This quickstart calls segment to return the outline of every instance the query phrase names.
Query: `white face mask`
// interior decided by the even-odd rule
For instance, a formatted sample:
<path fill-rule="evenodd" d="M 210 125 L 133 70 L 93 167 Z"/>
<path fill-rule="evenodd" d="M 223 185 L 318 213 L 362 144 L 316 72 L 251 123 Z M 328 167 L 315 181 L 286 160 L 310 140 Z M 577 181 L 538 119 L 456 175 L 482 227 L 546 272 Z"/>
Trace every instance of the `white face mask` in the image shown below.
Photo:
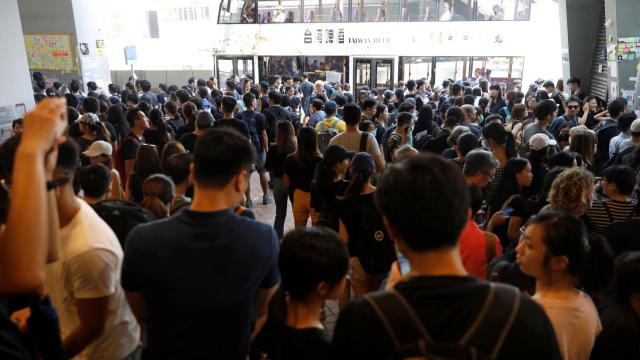
<path fill-rule="evenodd" d="M 377 134 L 377 129 L 374 129 L 371 131 L 368 132 L 373 135 L 375 137 Z"/>

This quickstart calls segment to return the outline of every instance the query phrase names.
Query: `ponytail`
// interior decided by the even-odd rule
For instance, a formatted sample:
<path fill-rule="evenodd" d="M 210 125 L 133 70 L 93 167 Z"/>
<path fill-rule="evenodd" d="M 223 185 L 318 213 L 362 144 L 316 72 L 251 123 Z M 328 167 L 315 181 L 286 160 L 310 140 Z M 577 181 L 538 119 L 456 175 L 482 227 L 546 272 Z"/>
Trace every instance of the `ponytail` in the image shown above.
<path fill-rule="evenodd" d="M 140 204 L 149 210 L 158 218 L 164 218 L 169 215 L 170 205 L 175 196 L 175 186 L 171 179 L 162 174 L 153 174 L 144 181 L 143 188 L 143 200 Z"/>
<path fill-rule="evenodd" d="M 506 158 L 508 159 L 517 156 L 517 152 L 516 141 L 514 136 L 511 132 L 505 131 L 505 144 L 504 142 Z"/>
<path fill-rule="evenodd" d="M 96 139 L 98 140 L 102 140 L 111 143 L 112 141 L 109 130 L 107 128 L 103 121 L 100 121 L 95 127 Z"/>
<path fill-rule="evenodd" d="M 348 199 L 360 194 L 363 191 L 364 187 L 369 180 L 372 174 L 364 172 L 354 172 L 352 177 L 350 183 L 345 191 L 344 198 Z"/>

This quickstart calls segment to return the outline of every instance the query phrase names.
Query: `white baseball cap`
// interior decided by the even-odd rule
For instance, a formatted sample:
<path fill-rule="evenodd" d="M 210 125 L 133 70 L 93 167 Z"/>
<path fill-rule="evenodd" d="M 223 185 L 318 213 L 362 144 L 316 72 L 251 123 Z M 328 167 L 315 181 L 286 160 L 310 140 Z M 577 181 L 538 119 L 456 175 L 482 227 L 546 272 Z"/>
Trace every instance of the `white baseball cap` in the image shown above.
<path fill-rule="evenodd" d="M 558 143 L 554 140 L 549 138 L 546 134 L 542 133 L 540 133 L 533 135 L 529 140 L 529 147 L 533 150 L 535 151 L 543 149 L 549 146 L 554 146 Z"/>
<path fill-rule="evenodd" d="M 633 121 L 630 127 L 631 132 L 635 134 L 637 133 L 640 134 L 640 119 L 637 119 Z"/>
<path fill-rule="evenodd" d="M 111 156 L 112 154 L 112 145 L 105 141 L 94 141 L 90 146 L 83 154 L 89 157 L 94 157 L 102 155 L 106 155 Z"/>

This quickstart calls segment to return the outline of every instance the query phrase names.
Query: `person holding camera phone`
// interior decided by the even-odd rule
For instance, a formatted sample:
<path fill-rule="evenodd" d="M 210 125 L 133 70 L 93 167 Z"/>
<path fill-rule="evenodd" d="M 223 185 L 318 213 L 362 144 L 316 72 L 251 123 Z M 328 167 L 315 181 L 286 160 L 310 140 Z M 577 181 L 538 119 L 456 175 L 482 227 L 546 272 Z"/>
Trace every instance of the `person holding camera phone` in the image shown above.
<path fill-rule="evenodd" d="M 397 126 L 393 133 L 389 137 L 387 141 L 384 145 L 384 149 L 385 161 L 391 162 L 393 153 L 400 147 L 409 143 L 410 137 L 411 139 L 413 120 L 413 114 L 406 112 L 404 112 L 398 115 L 397 122 Z"/>

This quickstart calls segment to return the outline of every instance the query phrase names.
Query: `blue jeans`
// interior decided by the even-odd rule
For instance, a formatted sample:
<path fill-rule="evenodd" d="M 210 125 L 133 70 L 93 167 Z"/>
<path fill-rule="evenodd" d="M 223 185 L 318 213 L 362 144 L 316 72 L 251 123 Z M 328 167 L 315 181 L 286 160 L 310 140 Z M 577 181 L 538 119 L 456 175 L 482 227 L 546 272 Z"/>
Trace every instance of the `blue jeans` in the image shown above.
<path fill-rule="evenodd" d="M 276 214 L 274 223 L 274 227 L 279 238 L 283 238 L 284 226 L 286 218 L 288 195 L 288 188 L 284 187 L 282 177 L 271 177 L 272 182 L 273 186 L 273 195 L 276 208 Z"/>

